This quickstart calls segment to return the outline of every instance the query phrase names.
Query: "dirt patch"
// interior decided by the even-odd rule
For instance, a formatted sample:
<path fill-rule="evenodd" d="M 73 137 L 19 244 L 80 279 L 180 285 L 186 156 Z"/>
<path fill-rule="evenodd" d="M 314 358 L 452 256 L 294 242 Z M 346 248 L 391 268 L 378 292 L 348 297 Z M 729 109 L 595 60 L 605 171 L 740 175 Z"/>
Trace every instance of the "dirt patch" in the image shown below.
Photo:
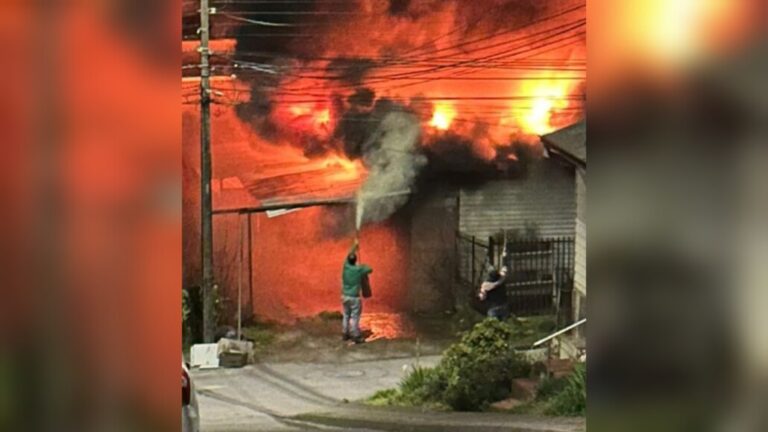
<path fill-rule="evenodd" d="M 244 330 L 245 338 L 254 339 L 257 360 L 272 362 L 345 362 L 432 355 L 439 354 L 456 339 L 458 330 L 452 318 L 443 316 L 433 317 L 413 317 L 400 314 L 364 314 L 361 323 L 361 329 L 366 339 L 366 343 L 357 345 L 353 343 L 343 341 L 341 337 L 341 317 L 335 314 L 325 313 L 315 317 L 298 320 L 292 324 L 281 324 L 271 323 L 255 325 Z"/>
<path fill-rule="evenodd" d="M 257 361 L 280 362 L 347 362 L 431 355 L 439 355 L 452 343 L 458 340 L 461 332 L 469 329 L 484 318 L 480 314 L 468 312 L 444 315 L 362 314 L 361 327 L 367 343 L 357 345 L 341 340 L 341 314 L 328 312 L 309 318 L 300 319 L 291 324 L 261 323 L 243 329 L 244 336 L 254 342 Z M 551 317 L 534 317 L 510 321 L 519 337 L 519 346 L 528 345 L 549 331 Z"/>

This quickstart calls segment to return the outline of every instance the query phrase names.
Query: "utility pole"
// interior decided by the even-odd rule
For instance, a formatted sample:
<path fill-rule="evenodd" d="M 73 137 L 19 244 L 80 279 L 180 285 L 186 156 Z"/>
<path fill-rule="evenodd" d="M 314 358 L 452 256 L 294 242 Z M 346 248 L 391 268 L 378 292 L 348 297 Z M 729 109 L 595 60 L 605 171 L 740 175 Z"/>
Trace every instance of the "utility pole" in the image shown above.
<path fill-rule="evenodd" d="M 209 48 L 210 24 L 209 19 L 210 9 L 208 0 L 200 0 L 200 56 L 201 126 L 200 132 L 201 168 L 201 234 L 203 313 L 203 334 L 205 344 L 214 342 L 215 320 L 213 281 L 213 253 L 211 175 L 210 102 L 210 83 Z"/>

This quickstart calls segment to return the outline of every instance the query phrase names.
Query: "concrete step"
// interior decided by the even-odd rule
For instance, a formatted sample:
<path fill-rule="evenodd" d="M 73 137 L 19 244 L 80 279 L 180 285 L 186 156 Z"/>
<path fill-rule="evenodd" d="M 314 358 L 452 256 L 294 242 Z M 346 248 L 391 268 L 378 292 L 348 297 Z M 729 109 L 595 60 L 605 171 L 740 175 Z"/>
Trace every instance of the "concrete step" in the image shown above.
<path fill-rule="evenodd" d="M 574 370 L 574 366 L 575 362 L 571 359 L 567 358 L 563 359 L 554 358 L 544 362 L 545 368 L 547 375 L 556 378 L 560 378 L 568 375 Z"/>
<path fill-rule="evenodd" d="M 568 358 L 578 360 L 584 360 L 586 353 L 586 339 L 582 337 L 564 337 L 560 342 L 560 358 Z"/>
<path fill-rule="evenodd" d="M 491 408 L 496 410 L 507 411 L 511 410 L 516 407 L 524 404 L 524 401 L 514 398 L 509 398 L 501 401 L 495 402 L 490 405 Z"/>
<path fill-rule="evenodd" d="M 518 378 L 511 381 L 511 395 L 512 397 L 521 401 L 529 401 L 534 399 L 536 395 L 536 391 L 539 383 L 539 379 L 525 378 Z"/>

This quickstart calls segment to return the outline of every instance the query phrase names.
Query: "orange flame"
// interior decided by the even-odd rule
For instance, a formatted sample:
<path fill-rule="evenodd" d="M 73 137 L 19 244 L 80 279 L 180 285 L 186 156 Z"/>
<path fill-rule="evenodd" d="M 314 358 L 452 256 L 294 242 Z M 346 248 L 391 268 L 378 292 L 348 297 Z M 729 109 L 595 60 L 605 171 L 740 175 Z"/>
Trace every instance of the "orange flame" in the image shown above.
<path fill-rule="evenodd" d="M 323 164 L 328 169 L 335 169 L 328 175 L 334 179 L 332 180 L 343 181 L 354 181 L 362 178 L 367 171 L 359 160 L 353 161 L 341 156 L 334 154 L 324 157 Z"/>
<path fill-rule="evenodd" d="M 432 118 L 430 121 L 429 125 L 440 130 L 445 130 L 449 129 L 456 115 L 456 109 L 450 104 L 442 102 L 436 104 Z"/>
<path fill-rule="evenodd" d="M 532 80 L 524 83 L 521 90 L 524 95 L 532 97 L 528 109 L 513 114 L 517 125 L 523 133 L 528 134 L 542 135 L 554 131 L 559 125 L 553 123 L 553 115 L 559 111 L 568 108 L 569 104 L 568 98 L 571 93 L 572 82 L 564 80 Z"/>
<path fill-rule="evenodd" d="M 308 105 L 291 105 L 288 110 L 291 123 L 298 127 L 307 131 L 311 131 L 322 135 L 328 132 L 331 121 L 330 109 Z"/>

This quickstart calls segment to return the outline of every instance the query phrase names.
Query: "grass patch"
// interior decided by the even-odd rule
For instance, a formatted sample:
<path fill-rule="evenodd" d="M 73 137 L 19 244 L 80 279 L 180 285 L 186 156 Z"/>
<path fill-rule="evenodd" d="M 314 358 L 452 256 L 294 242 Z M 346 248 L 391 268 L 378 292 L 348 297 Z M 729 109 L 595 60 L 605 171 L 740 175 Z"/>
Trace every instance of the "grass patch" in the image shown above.
<path fill-rule="evenodd" d="M 556 331 L 557 326 L 556 321 L 554 316 L 545 315 L 543 316 L 534 316 L 521 318 L 517 318 L 509 320 L 514 336 L 514 344 L 515 348 L 528 348 L 536 341 Z"/>
<path fill-rule="evenodd" d="M 293 326 L 293 330 L 299 330 L 306 335 L 310 337 L 325 337 L 331 335 L 340 335 L 340 322 L 330 318 L 330 315 L 321 315 L 322 313 L 314 316 L 301 318 L 296 321 Z"/>
<path fill-rule="evenodd" d="M 412 373 L 405 377 L 398 388 L 387 389 L 378 391 L 364 402 L 372 406 L 392 406 L 415 407 L 438 411 L 447 411 L 451 408 L 440 401 L 431 394 L 434 381 L 428 382 L 434 379 L 435 368 L 416 368 Z"/>
<path fill-rule="evenodd" d="M 386 405 L 409 406 L 421 406 L 429 404 L 435 406 L 440 405 L 437 397 L 437 393 L 440 385 L 438 372 L 436 368 L 422 367 L 415 367 L 408 375 L 403 378 L 397 388 L 381 390 L 377 392 L 367 400 L 367 404 L 378 406 Z"/>
<path fill-rule="evenodd" d="M 393 388 L 389 389 L 379 390 L 366 400 L 366 403 L 373 406 L 381 406 L 396 405 L 400 395 L 399 389 Z"/>
<path fill-rule="evenodd" d="M 509 411 L 510 413 L 521 414 L 563 416 L 586 416 L 586 364 L 577 364 L 573 372 L 564 378 L 548 378 L 540 383 L 535 400 L 516 407 Z"/>
<path fill-rule="evenodd" d="M 256 350 L 265 348 L 271 346 L 276 339 L 277 333 L 275 326 L 268 324 L 257 324 L 255 325 L 246 327 L 242 329 L 243 337 L 248 340 L 252 341 Z"/>
<path fill-rule="evenodd" d="M 567 378 L 565 377 L 556 378 L 548 377 L 541 381 L 538 386 L 536 392 L 536 400 L 541 401 L 547 400 L 554 396 L 563 391 L 563 390 L 567 384 Z"/>
<path fill-rule="evenodd" d="M 577 365 L 573 373 L 569 375 L 565 384 L 561 391 L 555 393 L 547 399 L 549 403 L 546 412 L 547 414 L 563 416 L 582 416 L 586 415 L 586 365 L 582 363 Z"/>

